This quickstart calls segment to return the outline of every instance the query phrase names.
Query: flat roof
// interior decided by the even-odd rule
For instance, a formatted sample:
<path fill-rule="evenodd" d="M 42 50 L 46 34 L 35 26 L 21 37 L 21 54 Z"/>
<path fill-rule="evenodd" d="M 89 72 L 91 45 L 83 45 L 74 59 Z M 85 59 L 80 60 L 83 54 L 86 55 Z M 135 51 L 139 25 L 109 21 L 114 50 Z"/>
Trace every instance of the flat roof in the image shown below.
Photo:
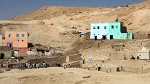
<path fill-rule="evenodd" d="M 99 24 L 106 23 L 122 23 L 120 22 L 93 22 L 90 24 L 96 24 L 101 23 Z"/>

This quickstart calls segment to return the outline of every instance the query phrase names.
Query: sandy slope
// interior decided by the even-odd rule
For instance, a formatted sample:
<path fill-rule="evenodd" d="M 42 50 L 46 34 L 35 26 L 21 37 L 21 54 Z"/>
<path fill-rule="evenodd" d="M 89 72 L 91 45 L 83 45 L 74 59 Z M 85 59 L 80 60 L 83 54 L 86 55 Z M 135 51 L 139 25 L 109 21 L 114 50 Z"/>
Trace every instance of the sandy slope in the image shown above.
<path fill-rule="evenodd" d="M 23 70 L 14 70 L 3 73 L 0 74 L 0 83 L 3 84 L 149 84 L 150 80 L 150 75 L 149 73 L 145 74 L 140 74 L 126 73 L 122 72 L 116 73 L 107 73 L 95 71 L 90 71 L 82 69 L 76 68 L 65 69 L 61 68 L 49 68 L 45 69 L 41 69 Z"/>
<path fill-rule="evenodd" d="M 49 44 L 53 47 L 59 47 L 64 48 L 62 49 L 68 48 L 70 49 L 72 44 L 79 39 L 79 35 L 75 35 L 70 32 L 77 31 L 89 31 L 91 22 L 110 22 L 115 21 L 117 17 L 120 21 L 124 22 L 124 24 L 127 28 L 128 32 L 130 32 L 134 33 L 136 39 L 137 38 L 147 38 L 147 34 L 150 33 L 150 17 L 149 13 L 150 9 L 150 5 L 149 1 L 145 1 L 143 2 L 137 4 L 131 5 L 127 7 L 121 7 L 103 8 L 99 7 L 95 8 L 89 7 L 76 7 L 50 6 L 46 6 L 38 9 L 32 12 L 30 12 L 24 15 L 12 18 L 13 21 L 0 21 L 0 24 L 5 24 L 5 26 L 0 26 L 0 31 L 4 34 L 4 30 L 12 28 L 12 30 L 15 29 L 24 30 L 28 31 L 30 35 L 29 42 L 36 43 L 40 43 L 48 46 Z"/>
<path fill-rule="evenodd" d="M 139 40 L 143 39 L 147 40 L 147 36 L 150 32 L 150 4 L 149 0 L 143 2 L 131 5 L 130 5 L 126 7 L 119 6 L 121 7 L 104 8 L 96 7 L 98 8 L 86 7 L 76 7 L 50 6 L 46 6 L 21 16 L 15 17 L 11 20 L 7 21 L 0 21 L 0 33 L 4 34 L 5 30 L 26 30 L 29 34 L 29 42 L 35 44 L 39 43 L 43 45 L 60 48 L 60 49 L 67 50 L 76 49 L 81 51 L 80 53 L 84 56 L 88 58 L 89 56 L 93 56 L 97 57 L 94 59 L 107 59 L 110 52 L 113 56 L 118 55 L 122 56 L 125 53 L 130 53 L 129 56 L 131 56 L 131 54 L 136 54 L 136 51 L 142 47 L 143 46 L 150 47 L 150 46 L 146 45 L 150 42 L 149 41 L 145 42 L 144 40 L 141 41 Z M 83 38 L 85 37 L 80 37 L 79 34 L 74 34 L 71 32 L 80 31 L 85 31 L 89 32 L 91 22 L 108 22 L 115 21 L 116 17 L 117 18 L 124 23 L 123 25 L 127 27 L 128 32 L 132 32 L 134 34 L 135 40 L 131 41 L 129 41 L 130 43 L 123 41 L 119 42 L 115 41 L 114 42 L 110 41 L 100 42 L 101 45 L 100 48 L 97 48 L 97 42 L 93 42 L 81 39 L 89 39 L 89 37 Z M 124 51 L 120 52 L 114 52 L 114 51 L 111 47 L 111 45 L 116 44 L 118 43 L 122 43 L 126 44 L 127 47 L 125 47 Z M 143 42 L 144 46 L 139 44 Z M 139 43 L 136 43 L 136 41 L 140 41 Z M 85 47 L 84 49 L 82 48 Z"/>

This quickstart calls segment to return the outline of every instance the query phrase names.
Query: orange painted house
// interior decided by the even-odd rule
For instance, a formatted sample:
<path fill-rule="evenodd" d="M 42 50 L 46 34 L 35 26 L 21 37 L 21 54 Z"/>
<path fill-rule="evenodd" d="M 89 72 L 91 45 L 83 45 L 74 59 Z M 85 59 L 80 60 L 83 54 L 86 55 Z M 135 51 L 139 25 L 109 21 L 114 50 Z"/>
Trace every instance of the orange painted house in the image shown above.
<path fill-rule="evenodd" d="M 15 50 L 24 51 L 28 50 L 28 33 L 26 31 L 22 31 L 16 30 L 18 31 L 7 31 L 5 32 L 5 36 L 2 40 L 2 46 L 6 46 L 14 49 Z"/>

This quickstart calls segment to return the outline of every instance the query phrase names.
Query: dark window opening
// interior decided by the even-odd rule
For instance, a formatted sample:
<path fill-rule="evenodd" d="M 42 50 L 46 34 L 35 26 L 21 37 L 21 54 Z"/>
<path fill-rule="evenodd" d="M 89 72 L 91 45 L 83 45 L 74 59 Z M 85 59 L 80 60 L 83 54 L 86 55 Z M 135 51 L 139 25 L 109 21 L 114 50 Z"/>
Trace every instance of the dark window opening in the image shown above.
<path fill-rule="evenodd" d="M 110 35 L 110 39 L 113 39 L 113 35 Z"/>
<path fill-rule="evenodd" d="M 106 26 L 104 26 L 104 29 L 106 29 Z"/>
<path fill-rule="evenodd" d="M 97 36 L 96 35 L 94 39 L 97 40 Z"/>
<path fill-rule="evenodd" d="M 24 41 L 23 39 L 22 42 Z"/>
<path fill-rule="evenodd" d="M 102 37 L 102 40 L 106 40 L 107 38 L 104 34 Z"/>
<path fill-rule="evenodd" d="M 95 26 L 92 28 L 95 29 Z"/>
<path fill-rule="evenodd" d="M 11 37 L 11 34 L 9 34 L 8 37 Z"/>
<path fill-rule="evenodd" d="M 0 59 L 4 59 L 4 53 L 1 53 L 0 55 Z"/>
<path fill-rule="evenodd" d="M 118 26 L 115 27 L 118 28 Z"/>
<path fill-rule="evenodd" d="M 97 25 L 97 29 L 100 29 L 99 25 L 98 27 Z"/>
<path fill-rule="evenodd" d="M 114 29 L 114 26 L 110 27 L 113 29 Z"/>

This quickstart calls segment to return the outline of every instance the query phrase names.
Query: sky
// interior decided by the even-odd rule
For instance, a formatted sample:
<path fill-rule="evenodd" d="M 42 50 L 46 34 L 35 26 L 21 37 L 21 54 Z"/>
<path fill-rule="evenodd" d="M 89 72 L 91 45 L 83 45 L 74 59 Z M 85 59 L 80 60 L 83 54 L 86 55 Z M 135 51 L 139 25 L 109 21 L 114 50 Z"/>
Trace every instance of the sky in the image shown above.
<path fill-rule="evenodd" d="M 89 6 L 94 7 L 106 7 L 119 6 L 124 5 L 137 3 L 142 1 L 144 0 L 0 0 L 0 20 L 6 20 L 11 18 L 15 16 L 19 16 L 27 13 L 28 12 L 35 10 L 44 6 L 86 6 L 91 7 Z"/>

